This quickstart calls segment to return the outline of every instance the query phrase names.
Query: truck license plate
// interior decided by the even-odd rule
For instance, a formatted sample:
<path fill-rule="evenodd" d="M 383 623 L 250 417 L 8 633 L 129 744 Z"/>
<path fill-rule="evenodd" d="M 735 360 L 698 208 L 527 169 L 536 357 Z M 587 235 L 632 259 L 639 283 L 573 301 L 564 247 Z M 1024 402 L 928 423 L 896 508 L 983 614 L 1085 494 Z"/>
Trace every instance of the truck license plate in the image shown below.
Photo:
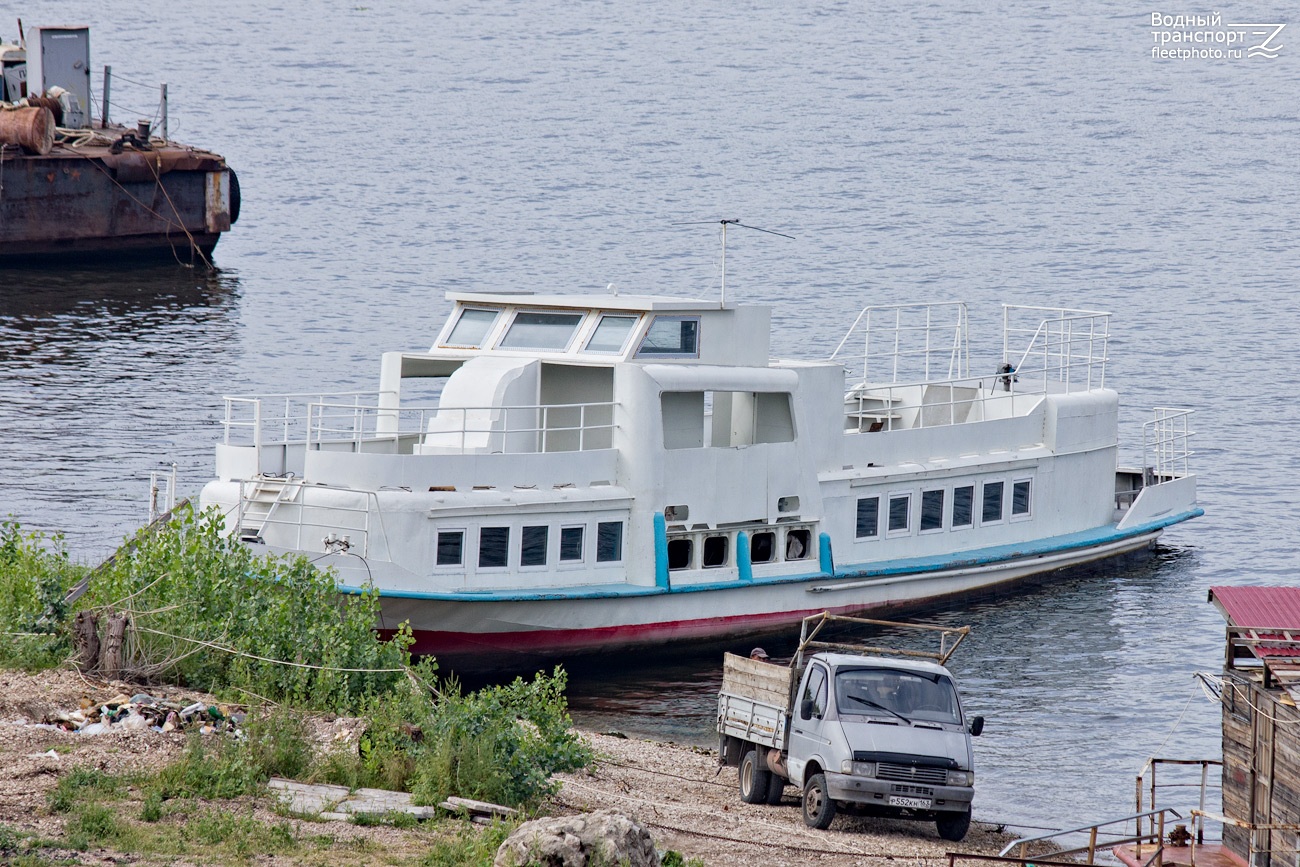
<path fill-rule="evenodd" d="M 890 796 L 888 801 L 891 806 L 915 809 L 929 809 L 933 805 L 930 799 L 895 796 Z"/>

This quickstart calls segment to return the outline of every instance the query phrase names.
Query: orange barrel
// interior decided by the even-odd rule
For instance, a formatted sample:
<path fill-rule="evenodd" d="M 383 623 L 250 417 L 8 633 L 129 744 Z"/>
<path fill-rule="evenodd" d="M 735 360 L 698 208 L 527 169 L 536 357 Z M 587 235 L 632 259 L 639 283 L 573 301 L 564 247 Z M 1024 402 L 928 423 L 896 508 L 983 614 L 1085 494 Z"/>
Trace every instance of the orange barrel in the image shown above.
<path fill-rule="evenodd" d="M 47 107 L 24 107 L 10 110 L 0 110 L 0 144 L 17 144 L 30 154 L 47 155 L 53 147 L 55 126 L 54 116 Z"/>

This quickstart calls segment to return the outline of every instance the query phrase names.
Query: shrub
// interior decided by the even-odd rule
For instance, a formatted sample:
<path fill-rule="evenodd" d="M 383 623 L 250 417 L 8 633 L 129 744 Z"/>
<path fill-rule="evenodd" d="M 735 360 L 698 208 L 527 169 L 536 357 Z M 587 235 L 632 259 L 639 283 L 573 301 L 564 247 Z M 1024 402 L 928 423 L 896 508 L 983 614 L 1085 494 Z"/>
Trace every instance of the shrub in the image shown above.
<path fill-rule="evenodd" d="M 441 696 L 423 730 L 424 744 L 418 756 L 412 790 L 417 803 L 436 803 L 453 794 L 502 804 L 532 806 L 559 788 L 551 774 L 587 767 L 592 760 L 591 751 L 572 730 L 563 693 L 568 678 L 558 666 L 550 676 L 540 673 L 529 683 L 518 677 L 511 684 L 489 687 L 463 696 L 455 682 L 444 682 Z"/>
<path fill-rule="evenodd" d="M 191 733 L 181 757 L 159 771 L 152 784 L 153 792 L 161 799 L 192 797 L 215 799 L 232 798 L 256 792 L 273 776 L 296 778 L 306 774 L 313 760 L 304 720 L 285 709 L 263 716 L 250 716 L 246 722 L 242 741 L 226 737 L 206 737 L 197 732 Z"/>
<path fill-rule="evenodd" d="M 263 557 L 233 538 L 222 535 L 222 519 L 214 509 L 200 514 L 185 506 L 165 528 L 142 537 L 95 578 L 81 602 L 87 607 L 130 611 L 136 630 L 134 671 L 171 678 L 183 684 L 211 692 L 238 688 L 273 700 L 338 712 L 356 711 L 370 697 L 386 693 L 405 678 L 401 670 L 408 664 L 409 629 L 400 629 L 394 642 L 377 641 L 378 597 L 376 591 L 348 597 L 339 593 L 332 573 L 318 569 L 304 558 Z M 264 659 L 323 666 L 333 670 L 278 664 Z M 196 640 L 219 645 L 235 653 L 192 643 Z M 385 669 L 389 671 L 342 671 L 337 669 Z"/>
<path fill-rule="evenodd" d="M 70 649 L 65 627 L 68 614 L 63 601 L 68 591 L 85 574 L 85 569 L 70 562 L 61 536 L 48 537 L 40 533 L 23 534 L 18 522 L 0 520 L 0 632 L 15 633 L 0 641 L 0 664 L 32 670 L 52 667 L 65 659 Z"/>

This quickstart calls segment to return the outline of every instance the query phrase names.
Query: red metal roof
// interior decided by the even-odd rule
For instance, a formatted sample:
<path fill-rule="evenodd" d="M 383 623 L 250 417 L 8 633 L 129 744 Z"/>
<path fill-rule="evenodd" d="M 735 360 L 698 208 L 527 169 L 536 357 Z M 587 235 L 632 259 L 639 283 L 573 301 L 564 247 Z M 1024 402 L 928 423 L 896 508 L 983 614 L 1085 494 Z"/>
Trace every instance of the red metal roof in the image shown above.
<path fill-rule="evenodd" d="M 1250 628 L 1271 627 L 1281 629 L 1300 629 L 1300 587 L 1224 586 L 1209 588 L 1209 601 L 1213 602 L 1231 626 Z"/>

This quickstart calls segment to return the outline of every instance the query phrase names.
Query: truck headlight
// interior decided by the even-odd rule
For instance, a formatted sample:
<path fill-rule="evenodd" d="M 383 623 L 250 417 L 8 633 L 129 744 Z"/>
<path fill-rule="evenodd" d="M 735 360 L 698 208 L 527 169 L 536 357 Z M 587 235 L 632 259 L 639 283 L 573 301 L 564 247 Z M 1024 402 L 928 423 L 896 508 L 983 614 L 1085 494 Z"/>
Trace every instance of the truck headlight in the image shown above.
<path fill-rule="evenodd" d="M 953 786 L 972 786 L 974 781 L 974 775 L 972 771 L 949 771 L 947 777 L 947 784 Z"/>
<path fill-rule="evenodd" d="M 852 774 L 856 776 L 865 777 L 874 777 L 876 773 L 876 764 L 873 762 L 852 761 Z"/>

